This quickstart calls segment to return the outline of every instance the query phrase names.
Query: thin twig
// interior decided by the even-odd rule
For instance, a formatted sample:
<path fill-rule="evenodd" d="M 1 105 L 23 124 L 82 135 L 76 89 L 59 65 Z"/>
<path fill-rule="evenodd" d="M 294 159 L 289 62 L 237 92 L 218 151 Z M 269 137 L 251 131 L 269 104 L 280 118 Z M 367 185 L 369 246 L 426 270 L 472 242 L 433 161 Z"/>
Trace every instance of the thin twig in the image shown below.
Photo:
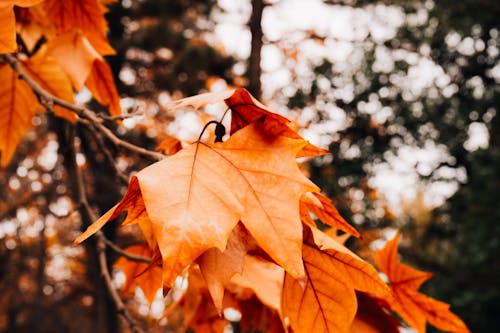
<path fill-rule="evenodd" d="M 119 254 L 120 255 L 130 260 L 135 261 L 147 263 L 152 263 L 153 259 L 151 258 L 135 255 L 128 252 L 118 246 L 110 240 L 108 238 L 104 237 L 104 241 L 106 245 L 107 246 L 112 250 Z"/>
<path fill-rule="evenodd" d="M 125 319 L 133 333 L 142 333 L 144 332 L 141 327 L 137 324 L 135 319 L 131 315 L 126 308 L 124 303 L 113 284 L 110 272 L 107 264 L 106 255 L 106 238 L 102 231 L 99 230 L 95 235 L 98 258 L 100 270 L 109 294 L 115 305 L 117 313 Z M 74 167 L 73 171 L 76 176 L 75 182 L 76 184 L 76 194 L 82 215 L 87 217 L 92 221 L 97 220 L 97 217 L 91 208 L 86 195 L 82 172 L 75 162 L 73 163 Z M 68 143 L 69 144 L 75 145 L 74 139 L 73 141 Z M 75 148 L 72 149 L 72 154 L 75 155 Z M 75 159 L 76 155 L 71 157 Z"/>
<path fill-rule="evenodd" d="M 117 146 L 127 149 L 141 155 L 146 156 L 154 160 L 161 160 L 166 157 L 163 154 L 146 149 L 123 140 L 119 138 L 108 128 L 102 124 L 102 120 L 96 113 L 89 109 L 84 107 L 78 106 L 57 97 L 52 94 L 43 88 L 24 71 L 20 62 L 13 56 L 9 54 L 2 54 L 0 58 L 7 62 L 18 75 L 20 79 L 24 80 L 35 94 L 36 94 L 42 105 L 52 112 L 52 105 L 58 105 L 76 113 L 79 117 L 90 121 L 92 125 Z"/>

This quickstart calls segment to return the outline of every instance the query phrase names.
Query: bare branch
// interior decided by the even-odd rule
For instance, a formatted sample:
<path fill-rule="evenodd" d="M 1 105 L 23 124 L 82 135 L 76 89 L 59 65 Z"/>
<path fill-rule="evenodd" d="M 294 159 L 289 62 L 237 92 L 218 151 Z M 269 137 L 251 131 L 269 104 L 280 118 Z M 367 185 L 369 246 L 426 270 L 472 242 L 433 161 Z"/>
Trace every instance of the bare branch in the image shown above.
<path fill-rule="evenodd" d="M 107 246 L 112 250 L 114 251 L 120 255 L 130 260 L 135 261 L 148 263 L 152 263 L 154 259 L 150 258 L 131 254 L 127 252 L 123 249 L 118 246 L 110 240 L 105 237 L 104 236 L 104 241 L 106 245 Z"/>
<path fill-rule="evenodd" d="M 96 245 L 100 270 L 109 294 L 115 305 L 117 313 L 125 319 L 133 333 L 142 333 L 144 332 L 141 327 L 137 324 L 135 319 L 130 315 L 117 291 L 113 285 L 111 276 L 106 259 L 106 238 L 102 231 L 99 231 L 95 234 L 96 238 Z M 91 221 L 97 220 L 97 217 L 89 205 L 86 194 L 84 185 L 82 172 L 76 163 L 72 163 L 74 169 L 73 171 L 76 176 L 75 182 L 76 184 L 76 194 L 78 202 L 80 205 L 80 213 L 85 217 Z M 75 149 L 72 149 L 72 159 L 76 159 Z M 75 144 L 74 140 L 68 143 L 74 146 Z"/>

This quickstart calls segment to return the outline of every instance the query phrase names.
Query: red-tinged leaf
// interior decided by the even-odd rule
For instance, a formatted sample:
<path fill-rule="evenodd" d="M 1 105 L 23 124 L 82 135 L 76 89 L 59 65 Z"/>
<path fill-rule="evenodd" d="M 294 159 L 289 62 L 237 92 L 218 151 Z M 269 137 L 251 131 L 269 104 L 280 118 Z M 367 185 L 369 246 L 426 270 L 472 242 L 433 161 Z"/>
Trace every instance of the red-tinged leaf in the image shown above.
<path fill-rule="evenodd" d="M 24 68 L 30 77 L 36 81 L 46 90 L 53 95 L 73 104 L 74 102 L 74 96 L 70 80 L 53 57 L 47 55 L 44 50 L 40 50 L 36 55 L 23 62 Z M 77 117 L 75 113 L 64 108 L 58 105 L 54 106 L 54 111 L 57 116 L 65 119 L 75 124 Z"/>
<path fill-rule="evenodd" d="M 107 28 L 107 24 L 102 7 L 98 0 L 44 0 L 45 10 L 49 19 L 56 28 L 58 34 L 62 34 L 75 28 L 81 30 L 99 54 L 104 55 L 114 54 L 115 52 L 109 44 L 106 36 Z"/>
<path fill-rule="evenodd" d="M 387 307 L 382 300 L 371 297 L 367 294 L 357 292 L 358 309 L 351 328 L 351 333 L 398 333 L 401 326 L 399 322 L 388 312 Z"/>
<path fill-rule="evenodd" d="M 242 332 L 255 332 L 278 333 L 284 333 L 285 331 L 282 321 L 279 314 L 276 310 L 266 306 L 256 297 L 252 297 L 245 300 L 239 300 L 238 305 L 238 309 L 242 315 L 241 319 L 239 323 Z"/>
<path fill-rule="evenodd" d="M 47 46 L 49 54 L 53 56 L 71 80 L 73 86 L 78 92 L 82 87 L 89 76 L 93 68 L 94 61 L 102 58 L 92 46 L 86 37 L 77 29 L 73 29 L 64 33 L 49 41 Z"/>
<path fill-rule="evenodd" d="M 312 220 L 309 216 L 309 212 L 315 215 L 322 222 L 336 229 L 339 229 L 355 237 L 360 237 L 359 232 L 346 221 L 342 217 L 329 199 L 325 196 L 319 193 L 306 193 L 301 199 L 301 205 L 302 215 L 308 225 L 315 226 L 314 221 L 311 225 Z"/>
<path fill-rule="evenodd" d="M 150 304 L 152 303 L 158 290 L 162 287 L 162 268 L 156 265 L 151 265 L 147 263 L 130 260 L 124 257 L 122 257 L 115 263 L 114 268 L 122 270 L 126 277 L 126 283 L 123 289 L 123 293 L 126 294 L 133 293 L 136 286 L 142 290 L 146 298 Z M 147 258 L 152 258 L 155 256 L 153 251 L 145 244 L 134 245 L 125 249 L 127 253 Z"/>
<path fill-rule="evenodd" d="M 265 116 L 279 123 L 289 123 L 289 120 L 273 112 L 252 96 L 245 88 L 237 88 L 229 98 L 225 99 L 225 102 L 232 111 L 231 128 L 230 132 L 231 134 L 251 123 Z"/>
<path fill-rule="evenodd" d="M 90 90 L 94 98 L 100 103 L 107 108 L 110 115 L 117 116 L 121 114 L 120 100 L 114 81 L 113 75 L 109 66 L 102 58 L 94 60 L 91 72 L 85 83 L 86 87 Z"/>
<path fill-rule="evenodd" d="M 393 240 L 389 241 L 384 248 L 378 251 L 375 255 L 375 260 L 382 272 L 386 274 L 390 282 L 390 287 L 394 293 L 394 298 L 388 301 L 391 309 L 398 313 L 406 322 L 420 333 L 426 333 L 426 321 L 442 330 L 457 333 L 465 333 L 469 331 L 465 324 L 455 315 L 449 309 L 449 305 L 417 292 L 423 282 L 430 278 L 431 274 L 429 273 L 417 270 L 405 264 L 399 262 L 397 255 L 399 232 Z"/>
<path fill-rule="evenodd" d="M 39 105 L 37 98 L 29 87 L 23 80 L 19 79 L 17 73 L 12 70 L 10 66 L 5 64 L 0 66 L 0 95 L 0 166 L 5 167 L 9 163 L 13 156 L 16 148 L 30 126 L 31 128 L 31 122 L 36 110 Z"/>
<path fill-rule="evenodd" d="M 289 120 L 271 111 L 258 101 L 246 90 L 242 88 L 234 90 L 230 90 L 214 93 L 207 93 L 185 98 L 172 103 L 174 109 L 182 107 L 191 106 L 196 109 L 208 104 L 212 104 L 224 100 L 231 110 L 231 134 L 251 123 L 255 122 L 260 119 L 265 118 L 263 125 L 267 134 L 271 138 L 282 136 L 302 140 L 304 139 L 289 126 Z M 298 152 L 297 157 L 306 157 L 322 155 L 328 153 L 328 151 L 315 146 L 307 142 L 307 144 Z"/>

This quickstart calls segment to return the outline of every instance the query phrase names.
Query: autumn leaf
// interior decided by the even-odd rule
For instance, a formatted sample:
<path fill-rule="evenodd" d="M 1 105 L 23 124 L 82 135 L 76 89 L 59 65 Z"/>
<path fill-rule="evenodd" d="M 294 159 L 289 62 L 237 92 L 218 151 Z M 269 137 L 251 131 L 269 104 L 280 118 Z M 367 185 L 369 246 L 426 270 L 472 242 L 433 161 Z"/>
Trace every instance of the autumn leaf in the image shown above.
<path fill-rule="evenodd" d="M 51 94 L 64 100 L 71 103 L 74 103 L 74 97 L 71 82 L 54 58 L 46 54 L 45 50 L 40 50 L 36 55 L 22 62 L 25 70 L 30 77 L 38 83 L 43 88 Z M 57 105 L 54 108 L 54 112 L 57 116 L 65 119 L 71 122 L 76 123 L 77 117 L 75 113 Z"/>
<path fill-rule="evenodd" d="M 205 282 L 199 270 L 194 267 L 188 271 L 187 279 L 188 281 L 188 287 L 180 299 L 166 309 L 165 314 L 169 319 L 169 322 L 173 321 L 170 318 L 175 309 L 180 309 L 182 313 L 183 325 L 184 331 L 188 331 L 190 327 L 194 332 L 206 332 L 223 333 L 228 321 L 222 316 L 210 302 L 210 297 L 206 288 Z"/>
<path fill-rule="evenodd" d="M 11 160 L 18 144 L 24 136 L 26 132 L 31 126 L 31 122 L 36 110 L 39 105 L 37 98 L 26 83 L 18 78 L 17 73 L 13 71 L 9 65 L 0 65 L 0 94 L 0 166 L 5 167 Z"/>
<path fill-rule="evenodd" d="M 406 322 L 420 333 L 425 333 L 426 329 L 426 321 L 441 330 L 457 333 L 470 332 L 465 324 L 454 314 L 449 309 L 449 305 L 429 297 L 417 291 L 423 283 L 430 278 L 432 274 L 415 269 L 405 264 L 399 262 L 397 255 L 399 232 L 392 240 L 388 242 L 384 248 L 376 252 L 375 256 L 375 260 L 382 272 L 386 274 L 390 282 L 390 287 L 394 293 L 394 298 L 388 301 L 390 307 L 400 315 Z"/>
<path fill-rule="evenodd" d="M 134 292 L 136 286 L 142 290 L 146 298 L 150 304 L 152 303 L 158 290 L 162 287 L 162 272 L 161 267 L 147 263 L 130 260 L 122 256 L 114 265 L 114 268 L 122 270 L 126 277 L 126 283 L 123 288 L 123 293 L 128 294 Z M 127 247 L 125 251 L 130 254 L 146 258 L 153 258 L 155 253 L 145 244 L 140 244 Z"/>
<path fill-rule="evenodd" d="M 306 193 L 301 199 L 300 205 L 301 211 L 301 215 L 306 224 L 313 226 L 315 226 L 314 221 L 309 217 L 309 212 L 313 214 L 326 225 L 343 231 L 355 237 L 360 237 L 359 232 L 346 221 L 344 220 L 330 200 L 325 196 L 319 193 Z"/>
<path fill-rule="evenodd" d="M 272 112 L 256 99 L 244 88 L 238 88 L 238 89 L 212 93 L 207 93 L 189 97 L 173 102 L 173 109 L 190 106 L 197 109 L 207 104 L 211 104 L 219 102 L 223 99 L 231 111 L 231 126 L 230 133 L 232 134 L 247 125 L 265 117 L 266 121 L 264 124 L 266 133 L 273 134 L 268 137 L 279 136 L 283 136 L 295 139 L 304 139 L 292 129 L 289 126 L 290 121 L 284 117 Z M 308 143 L 298 152 L 297 157 L 309 157 L 322 155 L 328 153 L 328 151 L 317 147 Z"/>
<path fill-rule="evenodd" d="M 93 68 L 94 61 L 101 58 L 100 56 L 87 39 L 78 29 L 73 29 L 64 33 L 49 41 L 47 46 L 49 54 L 53 56 L 71 80 L 73 87 L 78 91 L 80 91 L 91 72 Z"/>
<path fill-rule="evenodd" d="M 3 0 L 0 4 L 0 53 L 9 53 L 17 51 L 16 34 L 15 15 L 14 10 L 14 6 L 27 7 L 35 5 L 41 2 L 43 0 Z"/>
<path fill-rule="evenodd" d="M 117 116 L 121 114 L 120 98 L 119 98 L 114 81 L 113 75 L 109 66 L 102 58 L 94 59 L 91 72 L 85 84 L 92 94 L 95 99 L 104 106 L 106 107 L 110 115 Z"/>
<path fill-rule="evenodd" d="M 302 235 L 298 201 L 303 193 L 319 189 L 300 172 L 295 160 L 296 153 L 308 142 L 284 137 L 276 138 L 272 143 L 266 142 L 257 122 L 235 133 L 227 141 L 210 145 L 198 142 L 186 148 L 169 158 L 156 163 L 138 173 L 136 177 L 149 219 L 163 259 L 164 283 L 170 287 L 183 268 L 208 249 L 215 247 L 224 252 L 229 234 L 240 220 L 263 250 L 294 277 L 299 278 L 304 276 L 301 254 Z M 112 217 L 128 207 L 121 204 L 121 210 L 115 207 L 75 241 L 80 242 L 92 234 Z M 130 200 L 125 196 L 124 201 Z"/>
<path fill-rule="evenodd" d="M 75 28 L 81 30 L 100 55 L 110 55 L 116 53 L 109 44 L 106 37 L 107 27 L 107 23 L 104 14 L 104 9 L 98 0 L 67 0 L 63 1 L 57 0 L 45 0 L 44 7 L 48 18 L 56 28 L 58 34 L 62 34 Z"/>
<path fill-rule="evenodd" d="M 359 292 L 356 293 L 358 305 L 357 312 L 351 327 L 351 333 L 398 333 L 401 326 L 399 322 L 389 312 L 383 300 L 372 297 L 365 293 Z"/>
<path fill-rule="evenodd" d="M 374 268 L 343 246 L 314 227 L 309 227 L 310 231 L 304 239 L 303 254 L 306 276 L 306 284 L 304 289 L 292 276 L 285 274 L 282 305 L 283 309 L 283 316 L 289 318 L 291 325 L 295 332 L 349 332 L 356 313 L 357 306 L 355 290 L 368 292 L 377 295 L 389 297 L 388 289 L 378 275 Z M 301 309 L 308 309 L 306 312 Z"/>
<path fill-rule="evenodd" d="M 214 303 L 219 313 L 222 309 L 225 286 L 229 283 L 234 275 L 242 272 L 244 263 L 245 256 L 248 251 L 248 247 L 251 242 L 250 240 L 251 237 L 241 223 L 238 223 L 232 232 L 227 242 L 226 249 L 222 252 L 217 248 L 211 248 L 204 252 L 197 260 L 211 296 Z"/>
<path fill-rule="evenodd" d="M 176 153 L 182 149 L 182 145 L 180 141 L 176 138 L 171 136 L 168 136 L 160 142 L 156 148 L 156 151 L 160 152 L 168 156 L 174 155 Z"/>

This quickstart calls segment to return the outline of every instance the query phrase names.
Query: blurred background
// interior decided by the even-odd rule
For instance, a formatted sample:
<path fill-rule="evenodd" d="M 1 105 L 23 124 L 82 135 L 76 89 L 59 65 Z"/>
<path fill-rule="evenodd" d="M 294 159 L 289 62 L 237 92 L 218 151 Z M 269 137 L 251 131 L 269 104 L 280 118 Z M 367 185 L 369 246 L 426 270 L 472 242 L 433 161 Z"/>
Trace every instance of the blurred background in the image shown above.
<path fill-rule="evenodd" d="M 292 119 L 303 136 L 315 144 L 329 149 L 332 154 L 308 162 L 306 167 L 311 178 L 331 197 L 342 215 L 364 235 L 362 240 L 347 244 L 369 260 L 371 252 L 393 236 L 396 230 L 402 230 L 401 260 L 436 274 L 422 289 L 431 296 L 451 304 L 451 308 L 476 333 L 498 332 L 500 325 L 500 185 L 500 120 L 497 113 L 500 105 L 500 4 L 494 0 L 379 1 L 333 0 L 121 0 L 108 6 L 109 37 L 118 54 L 107 59 L 113 69 L 123 111 L 142 115 L 128 119 L 114 129 L 125 139 L 152 149 L 165 138 L 173 135 L 184 141 L 195 140 L 204 124 L 225 110 L 218 105 L 206 107 L 204 115 L 191 109 L 171 111 L 172 100 L 200 93 L 243 86 L 272 109 Z M 79 232 L 80 222 L 71 194 L 71 176 L 65 173 L 56 119 L 39 115 L 7 170 L 0 170 L 0 332 L 123 332 L 101 284 L 94 256 L 85 254 L 84 248 L 70 245 Z M 90 176 L 87 185 L 93 205 L 103 212 L 120 200 L 127 183 L 117 181 L 116 173 L 86 130 L 80 129 L 80 164 Z M 127 300 L 153 332 L 175 331 L 161 318 L 162 306 L 149 306 L 140 294 Z M 151 162 L 112 151 L 120 172 L 128 176 Z M 117 235 L 113 225 L 105 232 L 122 244 L 127 244 L 127 234 Z M 77 97 L 78 102 L 100 108 L 84 90 Z"/>

